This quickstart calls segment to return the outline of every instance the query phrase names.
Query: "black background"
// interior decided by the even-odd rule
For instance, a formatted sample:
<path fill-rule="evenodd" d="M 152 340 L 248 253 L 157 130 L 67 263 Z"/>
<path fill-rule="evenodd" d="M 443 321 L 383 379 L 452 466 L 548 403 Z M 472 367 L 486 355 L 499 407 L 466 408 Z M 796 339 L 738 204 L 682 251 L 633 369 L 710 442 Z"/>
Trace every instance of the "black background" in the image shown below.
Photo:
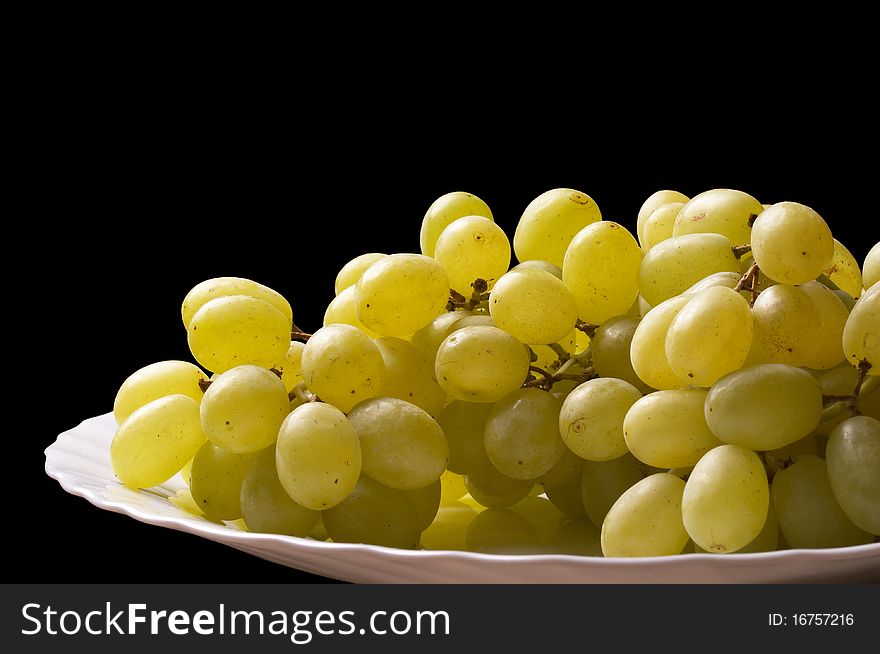
<path fill-rule="evenodd" d="M 373 85 L 369 74 L 325 88 L 307 84 L 294 73 L 252 84 L 239 72 L 236 85 L 217 80 L 206 90 L 195 71 L 168 77 L 124 70 L 85 81 L 68 69 L 53 79 L 52 102 L 36 111 L 35 137 L 23 170 L 30 196 L 23 217 L 24 240 L 7 239 L 6 248 L 26 247 L 30 269 L 17 271 L 18 284 L 29 285 L 16 329 L 22 338 L 8 343 L 28 381 L 21 394 L 30 407 L 19 431 L 5 434 L 12 444 L 15 469 L 7 483 L 8 526 L 18 534 L 19 564 L 6 567 L 12 581 L 243 582 L 315 581 L 319 578 L 275 565 L 198 538 L 147 525 L 96 508 L 68 494 L 43 473 L 43 451 L 59 433 L 86 418 L 109 411 L 118 385 L 133 371 L 155 360 L 189 358 L 178 306 L 190 286 L 217 275 L 247 276 L 277 289 L 291 301 L 296 322 L 308 331 L 319 327 L 339 267 L 359 253 L 418 251 L 420 218 L 437 195 L 462 189 L 483 197 L 510 236 L 527 202 L 545 190 L 567 185 L 594 197 L 604 217 L 634 229 L 638 207 L 651 192 L 670 187 L 690 195 L 715 187 L 741 188 L 764 202 L 798 200 L 819 211 L 860 262 L 880 234 L 867 107 L 860 98 L 837 98 L 833 108 L 771 86 L 742 101 L 720 88 L 716 94 L 653 95 L 646 90 L 626 98 L 602 91 L 586 101 L 557 87 L 538 108 L 523 106 L 518 97 L 501 98 L 492 91 L 450 93 L 448 79 L 437 79 L 438 93 L 412 94 L 406 83 Z M 517 97 L 541 89 L 525 81 L 508 89 Z M 24 411 L 9 395 L 6 411 Z M 658 104 L 669 108 L 669 116 L 657 114 Z"/>

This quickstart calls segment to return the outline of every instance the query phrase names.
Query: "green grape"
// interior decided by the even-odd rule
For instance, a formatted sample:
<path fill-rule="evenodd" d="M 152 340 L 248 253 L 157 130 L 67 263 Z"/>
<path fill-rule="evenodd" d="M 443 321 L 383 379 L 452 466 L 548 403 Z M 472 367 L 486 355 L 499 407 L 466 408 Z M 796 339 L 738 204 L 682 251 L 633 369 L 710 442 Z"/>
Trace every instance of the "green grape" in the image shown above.
<path fill-rule="evenodd" d="M 511 270 L 528 270 L 535 269 L 542 270 L 551 274 L 558 279 L 562 280 L 562 271 L 560 267 L 547 261 L 536 259 L 521 262 L 512 268 Z"/>
<path fill-rule="evenodd" d="M 460 218 L 473 215 L 480 216 L 492 220 L 493 216 L 491 211 L 484 201 L 478 197 L 467 192 L 452 192 L 444 195 L 433 202 L 424 216 L 421 227 L 420 240 L 421 253 L 426 256 L 433 257 L 435 252 L 435 246 L 441 234 L 448 225 Z"/>
<path fill-rule="evenodd" d="M 534 479 L 537 484 L 556 486 L 572 483 L 580 484 L 580 477 L 584 461 L 565 446 L 562 457 L 559 460 L 549 471 Z"/>
<path fill-rule="evenodd" d="M 467 550 L 466 537 L 467 528 L 478 515 L 474 509 L 464 504 L 457 502 L 448 506 L 442 506 L 433 522 L 421 535 L 421 544 L 424 549 L 431 550 L 446 550 L 463 551 Z"/>
<path fill-rule="evenodd" d="M 771 287 L 760 293 L 752 308 L 755 345 L 762 361 L 802 366 L 814 358 L 823 341 L 823 331 L 819 311 L 809 295 L 801 288 L 780 284 Z"/>
<path fill-rule="evenodd" d="M 858 263 L 846 247 L 836 239 L 833 239 L 833 253 L 830 265 L 823 270 L 823 274 L 839 288 L 845 291 L 850 295 L 855 297 L 861 294 L 863 279 Z"/>
<path fill-rule="evenodd" d="M 880 535 L 880 421 L 867 416 L 855 416 L 844 421 L 835 428 L 828 441 L 826 453 L 828 475 L 833 493 L 844 513 L 858 527 L 875 535 Z"/>
<path fill-rule="evenodd" d="M 207 280 L 200 283 L 188 292 L 182 304 L 181 313 L 184 326 L 188 329 L 192 319 L 201 307 L 215 299 L 228 296 L 247 296 L 265 301 L 274 307 L 285 316 L 288 322 L 292 322 L 292 311 L 290 305 L 285 298 L 272 289 L 248 279 L 233 277 L 221 277 Z"/>
<path fill-rule="evenodd" d="M 648 311 L 639 323 L 633 335 L 630 351 L 630 356 L 634 371 L 644 384 L 654 388 L 666 390 L 679 388 L 687 384 L 671 369 L 666 353 L 666 340 L 669 328 L 675 317 L 690 300 L 692 296 L 677 296 L 661 303 Z"/>
<path fill-rule="evenodd" d="M 726 236 L 712 233 L 701 233 L 674 236 L 659 243 L 644 255 L 638 273 L 638 290 L 650 306 L 656 306 L 668 299 L 678 295 L 709 275 L 720 272 L 739 272 L 739 263 L 733 253 L 733 244 Z"/>
<path fill-rule="evenodd" d="M 540 540 L 534 526 L 523 516 L 511 510 L 503 508 L 490 508 L 475 517 L 468 526 L 466 533 L 466 542 L 468 550 L 476 552 L 495 554 L 534 554 L 539 550 Z"/>
<path fill-rule="evenodd" d="M 331 403 L 344 412 L 348 412 L 360 401 L 379 395 L 385 382 L 385 366 L 380 350 L 367 335 L 351 325 L 334 324 L 323 327 L 315 332 L 306 344 L 302 357 L 302 369 L 304 381 L 309 389 L 323 400 Z"/>
<path fill-rule="evenodd" d="M 340 410 L 328 404 L 315 402 L 302 405 L 289 414 L 281 426 L 276 446 L 276 463 L 279 479 L 290 497 L 301 505 L 314 510 L 323 510 L 338 504 L 348 496 L 357 483 L 362 467 L 361 449 L 358 437 L 350 422 Z"/>
<path fill-rule="evenodd" d="M 597 527 L 601 527 L 609 510 L 621 495 L 628 489 L 645 477 L 644 470 L 641 464 L 631 455 L 627 453 L 620 458 L 604 462 L 585 462 L 582 468 L 581 483 L 582 503 L 589 518 Z"/>
<path fill-rule="evenodd" d="M 406 341 L 393 337 L 381 337 L 375 341 L 384 361 L 385 369 L 385 383 L 379 395 L 404 400 L 417 406 L 432 416 L 437 416 L 446 404 L 447 398 L 446 394 L 436 381 L 434 374 L 434 362 L 425 352 Z"/>
<path fill-rule="evenodd" d="M 625 439 L 628 449 L 636 458 L 649 465 L 661 468 L 677 468 L 695 465 L 704 454 L 721 443 L 710 429 L 706 421 L 704 408 L 707 392 L 700 389 L 680 389 L 654 392 L 639 399 L 630 409 L 626 415 L 623 425 Z"/>
<path fill-rule="evenodd" d="M 539 542 L 543 544 L 548 539 L 556 532 L 566 518 L 552 502 L 543 497 L 534 497 L 530 496 L 512 506 L 510 510 L 524 517 L 535 530 L 538 536 Z"/>
<path fill-rule="evenodd" d="M 301 506 L 289 496 L 280 482 L 277 474 L 275 448 L 270 447 L 258 453 L 251 463 L 241 483 L 240 498 L 241 515 L 250 532 L 272 533 L 305 537 L 311 533 L 321 513 Z"/>
<path fill-rule="evenodd" d="M 389 255 L 382 253 L 367 253 L 356 257 L 344 265 L 337 275 L 335 282 L 335 295 L 339 295 L 344 290 L 356 284 L 361 275 L 374 263 Z"/>
<path fill-rule="evenodd" d="M 451 329 L 457 322 L 466 317 L 475 315 L 474 311 L 460 310 L 442 312 L 430 324 L 415 332 L 409 340 L 411 344 L 428 354 L 430 360 L 434 360 L 441 344 L 449 334 Z"/>
<path fill-rule="evenodd" d="M 464 477 L 447 469 L 440 478 L 441 488 L 441 495 L 440 502 L 441 506 L 448 506 L 458 502 L 468 493 L 465 483 Z"/>
<path fill-rule="evenodd" d="M 528 268 L 511 271 L 503 275 L 494 286 L 489 298 L 489 310 L 496 326 L 507 331 L 523 343 L 538 344 L 554 343 L 563 340 L 573 331 L 578 315 L 578 305 L 571 293 L 561 280 L 542 270 Z"/>
<path fill-rule="evenodd" d="M 201 401 L 203 394 L 199 383 L 206 380 L 206 376 L 201 369 L 191 363 L 180 361 L 162 361 L 143 367 L 131 375 L 123 382 L 115 397 L 113 411 L 116 422 L 121 425 L 135 410 L 154 400 L 170 395 L 180 394 L 190 397 L 197 402 Z"/>
<path fill-rule="evenodd" d="M 467 296 L 473 292 L 472 284 L 477 279 L 484 279 L 490 288 L 508 270 L 510 263 L 510 243 L 502 228 L 489 219 L 479 216 L 467 216 L 456 220 L 445 228 L 436 243 L 434 258 L 447 273 L 450 287 Z"/>
<path fill-rule="evenodd" d="M 715 189 L 695 195 L 680 212 L 675 222 L 674 236 L 697 233 L 717 233 L 725 236 L 736 245 L 749 244 L 751 235 L 750 222 L 763 212 L 763 207 L 755 198 L 743 192 L 730 189 Z"/>
<path fill-rule="evenodd" d="M 765 274 L 782 284 L 798 285 L 815 279 L 831 264 L 834 250 L 833 237 L 828 226 L 818 213 L 806 206 L 795 202 L 780 202 L 761 213 L 753 224 L 751 242 L 754 260 Z"/>
<path fill-rule="evenodd" d="M 686 203 L 678 202 L 671 202 L 661 205 L 655 209 L 644 222 L 641 234 L 640 242 L 644 251 L 648 251 L 657 244 L 673 236 L 673 232 L 677 216 Z"/>
<path fill-rule="evenodd" d="M 356 327 L 372 338 L 377 338 L 378 334 L 365 326 L 357 316 L 357 310 L 355 286 L 351 286 L 342 290 L 328 305 L 323 318 L 323 326 L 335 324 L 344 324 Z"/>
<path fill-rule="evenodd" d="M 330 537 L 335 543 L 361 543 L 412 550 L 418 545 L 420 534 L 419 514 L 410 498 L 402 491 L 386 487 L 366 476 L 362 476 L 350 494 L 340 503 L 324 511 L 321 518 Z"/>
<path fill-rule="evenodd" d="M 222 520 L 231 521 L 242 517 L 240 498 L 243 481 L 258 453 L 237 454 L 208 441 L 196 453 L 193 460 L 190 489 L 194 499 L 200 510 L 209 518 L 216 521 Z"/>
<path fill-rule="evenodd" d="M 766 473 L 759 457 L 753 452 L 737 445 L 722 445 L 711 450 L 698 461 L 686 483 L 681 507 L 684 524 L 688 534 L 699 547 L 714 553 L 727 553 L 734 552 L 746 546 L 756 538 L 765 524 L 769 502 L 769 490 Z"/>
<path fill-rule="evenodd" d="M 442 491 L 441 480 L 439 479 L 425 487 L 404 491 L 416 510 L 419 526 L 419 531 L 423 531 L 429 527 L 437 515 L 441 502 L 441 495 Z"/>
<path fill-rule="evenodd" d="M 804 455 L 797 458 L 792 465 L 776 473 L 772 486 L 772 498 L 783 536 L 791 548 L 817 548 L 840 547 L 870 543 L 874 537 L 851 522 L 840 506 L 833 492 L 825 462 L 818 457 Z"/>
<path fill-rule="evenodd" d="M 190 349 L 197 361 L 211 372 L 219 373 L 239 365 L 250 364 L 268 368 L 284 358 L 290 344 L 291 320 L 271 304 L 261 299 L 243 295 L 221 297 L 209 301 L 202 305 L 189 322 L 188 331 L 188 341 Z"/>
<path fill-rule="evenodd" d="M 750 543 L 736 552 L 742 554 L 748 553 L 769 552 L 776 551 L 779 546 L 780 527 L 772 500 L 768 506 L 768 510 L 766 519 L 761 531 Z"/>
<path fill-rule="evenodd" d="M 822 392 L 818 382 L 809 372 L 786 364 L 761 364 L 734 372 L 719 380 L 710 390 L 705 403 L 705 417 L 710 428 L 721 441 L 742 446 L 757 451 L 774 450 L 798 441 L 813 431 L 820 422 L 822 411 Z"/>
<path fill-rule="evenodd" d="M 449 460 L 447 466 L 450 471 L 463 475 L 483 468 L 491 464 L 486 451 L 484 441 L 484 432 L 486 421 L 493 408 L 493 404 L 464 402 L 455 399 L 443 409 L 436 419 L 446 437 L 449 448 Z"/>
<path fill-rule="evenodd" d="M 396 398 L 381 397 L 363 401 L 352 410 L 348 418 L 358 437 L 362 456 L 362 472 L 382 484 L 391 488 L 406 490 L 421 488 L 438 480 L 446 468 L 449 455 L 448 444 L 441 428 L 425 411 L 410 403 Z"/>
<path fill-rule="evenodd" d="M 166 481 L 181 469 L 194 455 L 205 440 L 199 420 L 199 404 L 189 396 L 174 394 L 151 401 L 137 409 L 118 427 L 110 446 L 110 460 L 115 475 L 126 485 L 137 488 L 148 488 Z"/>
<path fill-rule="evenodd" d="M 851 312 L 844 327 L 842 341 L 843 349 L 847 359 L 852 365 L 857 366 L 866 360 L 870 367 L 868 371 L 868 375 L 880 375 L 880 286 L 874 285 L 871 291 L 866 292 L 859 300 Z"/>
<path fill-rule="evenodd" d="M 431 323 L 445 308 L 449 297 L 450 283 L 447 274 L 439 263 L 425 256 L 410 254 L 393 254 L 375 263 L 366 270 L 355 285 L 356 315 L 367 328 L 383 336 L 405 337 Z"/>
<path fill-rule="evenodd" d="M 287 353 L 281 362 L 278 363 L 273 367 L 282 373 L 281 378 L 286 390 L 289 392 L 298 384 L 303 381 L 302 372 L 302 354 L 305 347 L 304 343 L 296 341 L 291 341 Z"/>
<path fill-rule="evenodd" d="M 508 507 L 514 505 L 528 495 L 534 484 L 530 481 L 514 479 L 503 474 L 491 465 L 464 475 L 467 489 L 473 499 L 481 505 L 489 508 L 494 507 Z"/>
<path fill-rule="evenodd" d="M 621 495 L 608 512 L 601 529 L 601 544 L 604 557 L 617 557 L 662 556 L 680 554 L 689 540 L 682 519 L 682 498 L 685 488 L 685 482 L 673 475 L 666 473 L 658 473 L 642 479 Z"/>
<path fill-rule="evenodd" d="M 636 241 L 624 227 L 614 222 L 600 221 L 584 228 L 575 235 L 566 251 L 562 267 L 563 281 L 577 301 L 580 318 L 588 323 L 597 325 L 614 316 L 624 314 L 638 297 L 638 274 L 643 252 Z"/>
<path fill-rule="evenodd" d="M 872 247 L 864 261 L 862 282 L 865 289 L 872 288 L 880 279 L 880 241 Z M 860 290 L 853 285 L 845 285 L 838 283 L 839 286 L 854 296 L 860 295 Z M 856 272 L 859 267 L 856 266 Z M 856 276 L 852 273 L 852 277 Z M 831 281 L 835 281 L 833 277 Z"/>
<path fill-rule="evenodd" d="M 812 330 L 820 332 L 822 336 L 814 350 L 810 351 L 805 365 L 815 369 L 830 369 L 844 362 L 845 358 L 842 346 L 842 335 L 849 313 L 846 307 L 833 291 L 816 281 L 811 281 L 799 287 L 811 300 L 817 312 L 820 326 L 811 326 Z"/>
<path fill-rule="evenodd" d="M 626 316 L 619 316 L 610 319 L 603 323 L 596 331 L 591 345 L 592 349 L 592 365 L 597 374 L 602 377 L 611 377 L 623 380 L 630 383 L 643 393 L 649 392 L 651 388 L 641 380 L 634 370 L 630 354 L 634 335 L 639 324 L 639 320 Z"/>
<path fill-rule="evenodd" d="M 435 374 L 440 385 L 451 398 L 473 402 L 494 402 L 520 387 L 527 376 L 529 365 L 529 355 L 525 347 L 511 335 L 497 327 L 485 326 L 472 326 L 456 331 L 445 339 L 438 350 L 435 363 Z"/>
<path fill-rule="evenodd" d="M 639 210 L 637 217 L 637 236 L 640 243 L 644 243 L 644 224 L 653 212 L 665 204 L 672 203 L 686 203 L 690 200 L 687 196 L 679 192 L 671 190 L 660 190 L 648 197 Z"/>
<path fill-rule="evenodd" d="M 495 404 L 486 421 L 484 433 L 485 450 L 492 464 L 503 474 L 515 479 L 530 480 L 547 473 L 562 457 L 565 447 L 559 434 L 558 425 L 561 402 L 546 391 L 533 388 L 523 388 L 510 393 Z"/>
<path fill-rule="evenodd" d="M 587 515 L 583 504 L 581 486 L 579 480 L 559 483 L 545 483 L 543 487 L 544 492 L 549 501 L 560 511 L 570 518 L 577 519 L 585 519 Z"/>
<path fill-rule="evenodd" d="M 617 458 L 627 453 L 623 430 L 624 419 L 629 409 L 643 396 L 634 386 L 625 381 L 611 378 L 600 378 L 587 381 L 574 389 L 565 400 L 559 414 L 558 429 L 566 446 L 579 457 L 591 461 L 605 461 Z"/>
<path fill-rule="evenodd" d="M 563 267 L 563 260 L 570 243 L 579 231 L 589 225 L 601 220 L 601 211 L 589 195 L 572 189 L 558 188 L 542 193 L 527 206 L 516 227 L 513 242 L 514 250 L 519 261 L 538 259 L 546 261 L 558 267 Z"/>
<path fill-rule="evenodd" d="M 569 519 L 564 521 L 545 543 L 544 548 L 547 553 L 554 554 L 602 557 L 600 539 L 600 533 L 597 527 L 588 520 Z"/>

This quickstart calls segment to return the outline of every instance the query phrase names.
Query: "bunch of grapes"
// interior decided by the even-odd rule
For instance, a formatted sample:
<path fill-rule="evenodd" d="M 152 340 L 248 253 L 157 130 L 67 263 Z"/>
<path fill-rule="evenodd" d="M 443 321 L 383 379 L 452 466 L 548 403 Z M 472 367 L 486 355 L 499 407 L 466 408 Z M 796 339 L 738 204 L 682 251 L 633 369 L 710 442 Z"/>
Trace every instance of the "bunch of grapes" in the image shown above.
<path fill-rule="evenodd" d="M 484 202 L 470 193 L 449 193 L 432 204 L 422 222 L 419 254 L 363 254 L 341 268 L 322 328 L 309 335 L 295 325 L 290 304 L 278 293 L 251 280 L 230 277 L 205 280 L 182 301 L 182 320 L 196 365 L 179 361 L 158 362 L 134 373 L 121 385 L 113 409 L 119 427 L 110 449 L 114 472 L 125 485 L 148 489 L 181 472 L 190 487 L 174 501 L 209 520 L 233 522 L 252 531 L 406 548 L 640 556 L 767 551 L 787 547 L 839 547 L 873 542 L 880 529 L 880 244 L 873 246 L 862 268 L 814 210 L 792 201 L 765 206 L 741 191 L 715 189 L 690 199 L 674 191 L 655 192 L 639 211 L 636 238 L 618 223 L 603 220 L 594 199 L 578 190 L 554 189 L 539 196 L 525 208 L 511 243 Z"/>

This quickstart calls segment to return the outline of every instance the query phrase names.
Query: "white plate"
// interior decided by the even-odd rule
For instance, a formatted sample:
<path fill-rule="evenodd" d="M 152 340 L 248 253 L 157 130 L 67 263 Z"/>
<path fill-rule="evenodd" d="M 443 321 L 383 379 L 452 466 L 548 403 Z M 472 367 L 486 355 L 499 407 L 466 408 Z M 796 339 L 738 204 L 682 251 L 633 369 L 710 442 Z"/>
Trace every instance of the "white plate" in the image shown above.
<path fill-rule="evenodd" d="M 149 491 L 136 491 L 119 484 L 112 471 L 109 459 L 109 444 L 117 427 L 111 413 L 89 419 L 61 435 L 46 451 L 46 472 L 68 492 L 85 498 L 99 508 L 126 514 L 142 522 L 195 534 L 230 546 L 274 562 L 321 575 L 362 583 L 754 583 L 777 582 L 880 582 L 880 543 L 847 548 L 725 555 L 694 554 L 655 558 L 613 559 L 556 555 L 528 555 L 504 556 L 452 551 L 410 551 L 365 545 L 335 544 L 287 536 L 247 533 L 190 515 L 166 500 L 185 485 L 179 477 Z"/>

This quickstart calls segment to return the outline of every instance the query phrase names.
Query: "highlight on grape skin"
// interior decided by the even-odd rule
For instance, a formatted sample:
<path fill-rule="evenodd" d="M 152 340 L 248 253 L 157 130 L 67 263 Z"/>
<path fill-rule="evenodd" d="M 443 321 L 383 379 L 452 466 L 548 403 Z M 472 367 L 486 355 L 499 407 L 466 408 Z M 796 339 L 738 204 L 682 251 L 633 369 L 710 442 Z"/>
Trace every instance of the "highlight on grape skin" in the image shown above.
<path fill-rule="evenodd" d="M 427 208 L 414 206 L 411 252 L 351 252 L 326 274 L 324 315 L 301 315 L 278 290 L 235 275 L 198 281 L 182 300 L 180 315 L 193 361 L 165 360 L 135 370 L 121 383 L 112 407 L 118 428 L 108 453 L 117 478 L 132 489 L 150 489 L 180 473 L 189 489 L 169 499 L 193 520 L 210 520 L 253 532 L 408 549 L 617 557 L 738 556 L 781 549 L 860 546 L 880 539 L 880 243 L 871 246 L 862 266 L 816 210 L 796 202 L 764 203 L 742 190 L 721 188 L 686 194 L 667 188 L 634 203 L 630 224 L 604 219 L 596 199 L 578 189 L 554 188 L 523 204 L 521 216 L 494 215 L 484 198 L 462 191 L 446 192 Z"/>

